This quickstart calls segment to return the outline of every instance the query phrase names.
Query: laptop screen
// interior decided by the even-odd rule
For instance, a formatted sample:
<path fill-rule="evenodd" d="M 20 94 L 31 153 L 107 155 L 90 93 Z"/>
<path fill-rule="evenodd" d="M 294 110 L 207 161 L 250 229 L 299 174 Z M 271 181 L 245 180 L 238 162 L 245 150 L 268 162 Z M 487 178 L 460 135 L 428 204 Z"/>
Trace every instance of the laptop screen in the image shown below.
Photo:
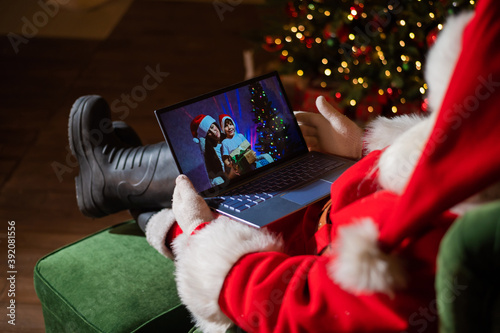
<path fill-rule="evenodd" d="M 245 179 L 249 176 L 283 162 L 301 153 L 308 151 L 277 73 L 271 73 L 266 75 L 171 106 L 155 111 L 164 135 L 171 148 L 180 172 L 187 176 L 199 192 L 213 192 Z"/>

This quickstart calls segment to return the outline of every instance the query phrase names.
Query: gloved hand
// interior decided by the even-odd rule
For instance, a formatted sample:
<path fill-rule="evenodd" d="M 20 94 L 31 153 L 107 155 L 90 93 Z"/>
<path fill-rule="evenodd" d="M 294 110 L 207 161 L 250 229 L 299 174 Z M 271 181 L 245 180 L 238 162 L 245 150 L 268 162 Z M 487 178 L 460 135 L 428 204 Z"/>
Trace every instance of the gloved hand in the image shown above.
<path fill-rule="evenodd" d="M 331 104 L 329 104 L 323 96 L 319 96 L 316 101 L 316 105 L 320 113 L 305 112 L 299 111 L 295 112 L 300 128 L 304 136 L 307 145 L 310 150 L 322 152 L 350 158 L 360 159 L 362 155 L 362 142 L 363 130 L 347 117 L 334 108 Z"/>
<path fill-rule="evenodd" d="M 211 221 L 214 218 L 210 209 L 202 197 L 197 192 L 188 178 L 184 175 L 179 175 L 176 180 L 176 184 L 173 195 L 173 204 L 172 208 L 178 224 L 185 234 L 189 235 L 202 223 Z"/>

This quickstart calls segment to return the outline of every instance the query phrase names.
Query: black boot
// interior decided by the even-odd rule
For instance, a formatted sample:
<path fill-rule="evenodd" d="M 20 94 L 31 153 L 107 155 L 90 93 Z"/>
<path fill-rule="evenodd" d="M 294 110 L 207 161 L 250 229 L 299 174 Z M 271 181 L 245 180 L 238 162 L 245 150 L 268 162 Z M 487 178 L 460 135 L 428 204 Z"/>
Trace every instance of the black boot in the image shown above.
<path fill-rule="evenodd" d="M 142 142 L 136 132 L 129 126 L 123 121 L 113 121 L 112 124 L 113 130 L 119 140 L 126 144 L 127 144 L 131 147 L 135 147 L 143 145 L 142 144 Z"/>
<path fill-rule="evenodd" d="M 69 121 L 69 139 L 72 152 L 78 160 L 80 167 L 80 173 L 75 179 L 78 205 L 83 214 L 90 217 L 100 217 L 127 209 L 134 210 L 138 209 L 154 211 L 171 206 L 171 201 L 174 185 L 178 172 L 175 162 L 169 148 L 166 143 L 142 146 L 135 146 L 129 142 L 125 142 L 117 135 L 110 119 L 111 113 L 108 105 L 105 100 L 98 96 L 83 96 L 76 101 L 72 108 Z"/>
<path fill-rule="evenodd" d="M 113 121 L 113 128 L 114 132 L 121 141 L 133 147 L 141 146 L 142 142 L 136 132 L 127 124 L 123 121 Z M 136 209 L 130 209 L 129 212 L 137 223 L 143 232 L 145 232 L 147 224 L 152 216 L 158 212 L 157 210 L 152 211 L 148 210 Z"/>

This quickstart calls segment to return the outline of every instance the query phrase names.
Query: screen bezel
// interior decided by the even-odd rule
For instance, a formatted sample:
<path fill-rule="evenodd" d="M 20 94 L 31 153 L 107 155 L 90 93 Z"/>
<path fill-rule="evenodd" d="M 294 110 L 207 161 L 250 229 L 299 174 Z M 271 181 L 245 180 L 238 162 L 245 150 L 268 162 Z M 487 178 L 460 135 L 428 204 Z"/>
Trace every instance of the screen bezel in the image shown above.
<path fill-rule="evenodd" d="M 176 153 L 172 150 L 173 145 L 168 133 L 166 126 L 162 120 L 162 114 L 211 98 L 217 95 L 226 93 L 249 85 L 253 83 L 271 78 L 276 78 L 282 95 L 291 114 L 291 117 L 299 138 L 301 146 L 294 152 L 270 164 L 244 174 L 238 177 L 203 191 L 199 193 L 205 197 L 213 197 L 219 195 L 225 191 L 241 184 L 247 181 L 258 173 L 263 173 L 279 167 L 297 157 L 308 153 L 308 149 L 287 95 L 278 73 L 275 71 L 247 80 L 204 94 L 154 111 L 156 117 L 166 141 L 171 149 L 175 162 L 180 173 L 184 173 Z"/>

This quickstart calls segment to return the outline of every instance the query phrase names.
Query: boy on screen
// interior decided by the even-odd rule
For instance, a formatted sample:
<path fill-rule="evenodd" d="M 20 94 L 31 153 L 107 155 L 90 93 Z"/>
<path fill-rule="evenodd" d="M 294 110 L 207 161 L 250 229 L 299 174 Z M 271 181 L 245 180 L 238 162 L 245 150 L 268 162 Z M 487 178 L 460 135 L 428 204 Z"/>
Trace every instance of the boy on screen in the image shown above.
<path fill-rule="evenodd" d="M 236 132 L 236 128 L 234 120 L 227 114 L 219 115 L 220 127 L 226 138 L 222 140 L 222 152 L 221 150 L 222 159 L 227 170 L 232 169 L 238 175 L 246 171 L 255 169 L 273 162 L 272 157 L 267 154 L 257 155 L 255 151 L 253 151 L 250 144 L 243 134 Z"/>

